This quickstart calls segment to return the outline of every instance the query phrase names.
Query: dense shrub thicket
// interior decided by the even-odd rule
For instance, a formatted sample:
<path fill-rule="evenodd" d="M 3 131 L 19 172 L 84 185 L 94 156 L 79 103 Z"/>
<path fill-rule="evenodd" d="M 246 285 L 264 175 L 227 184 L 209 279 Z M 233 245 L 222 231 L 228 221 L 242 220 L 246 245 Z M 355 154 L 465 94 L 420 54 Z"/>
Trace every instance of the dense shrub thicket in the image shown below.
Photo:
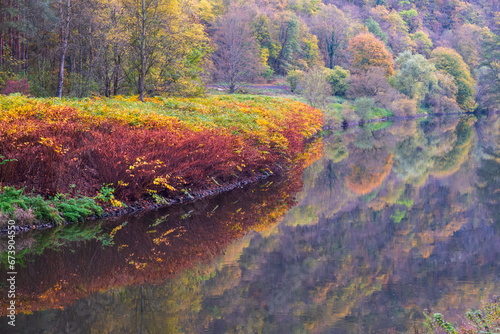
<path fill-rule="evenodd" d="M 80 195 L 95 196 L 104 184 L 114 188 L 117 200 L 134 201 L 149 193 L 170 198 L 216 187 L 265 173 L 270 173 L 289 166 L 304 150 L 304 140 L 317 132 L 322 123 L 322 112 L 296 101 L 261 97 L 214 97 L 205 99 L 155 98 L 143 103 L 134 98 L 72 100 L 34 99 L 16 95 L 0 98 L 0 151 L 3 157 L 0 166 L 0 184 L 6 186 L 25 187 L 29 191 L 48 196 L 79 190 Z"/>

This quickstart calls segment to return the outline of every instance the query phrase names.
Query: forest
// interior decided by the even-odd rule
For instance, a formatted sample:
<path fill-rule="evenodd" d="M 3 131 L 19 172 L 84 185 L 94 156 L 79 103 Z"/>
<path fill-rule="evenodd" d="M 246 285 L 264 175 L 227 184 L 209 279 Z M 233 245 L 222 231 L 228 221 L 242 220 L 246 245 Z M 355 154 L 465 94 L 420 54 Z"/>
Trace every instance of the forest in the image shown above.
<path fill-rule="evenodd" d="M 244 85 L 250 83 L 283 83 L 288 90 L 299 94 L 313 106 L 327 108 L 329 95 L 339 97 L 331 107 L 342 119 L 367 118 L 381 108 L 395 115 L 411 116 L 420 113 L 437 113 L 497 109 L 499 104 L 500 78 L 500 4 L 494 0 L 324 0 L 263 0 L 243 1 L 221 0 L 5 0 L 0 5 L 0 92 L 4 94 L 18 92 L 39 97 L 73 97 L 137 95 L 142 102 L 145 96 L 200 96 L 214 87 L 229 92 L 245 92 Z"/>
<path fill-rule="evenodd" d="M 491 0 L 0 0 L 0 238 L 6 234 L 8 221 L 15 221 L 16 258 L 12 265 L 19 271 L 17 297 L 20 326 L 75 332 L 144 332 L 144 326 L 163 332 L 264 333 L 282 332 L 495 333 L 500 327 L 498 292 L 500 119 L 500 1 Z M 0 283 L 0 317 L 5 317 L 9 302 Z M 10 255 L 2 243 L 0 255 L 4 268 Z"/>

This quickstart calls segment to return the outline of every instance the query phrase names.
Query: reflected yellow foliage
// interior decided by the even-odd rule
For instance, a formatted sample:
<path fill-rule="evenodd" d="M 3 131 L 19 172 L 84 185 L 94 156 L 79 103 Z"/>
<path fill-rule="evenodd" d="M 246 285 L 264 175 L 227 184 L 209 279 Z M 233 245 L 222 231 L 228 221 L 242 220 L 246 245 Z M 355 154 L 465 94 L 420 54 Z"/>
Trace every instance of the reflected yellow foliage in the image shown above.
<path fill-rule="evenodd" d="M 371 169 L 363 165 L 353 165 L 350 171 L 346 177 L 346 186 L 355 193 L 359 195 L 365 195 L 372 192 L 372 191 L 381 186 L 386 177 L 388 176 L 392 168 L 393 158 L 393 154 L 390 154 L 382 168 L 375 168 Z"/>

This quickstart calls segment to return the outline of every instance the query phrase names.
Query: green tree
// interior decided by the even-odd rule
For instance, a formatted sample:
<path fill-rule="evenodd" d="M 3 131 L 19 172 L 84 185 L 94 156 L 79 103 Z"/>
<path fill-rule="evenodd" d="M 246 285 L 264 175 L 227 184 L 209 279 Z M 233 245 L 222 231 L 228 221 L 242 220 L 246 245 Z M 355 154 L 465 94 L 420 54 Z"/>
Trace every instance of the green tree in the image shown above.
<path fill-rule="evenodd" d="M 299 37 L 300 23 L 296 15 L 292 14 L 293 15 L 284 15 L 281 22 L 279 30 L 280 31 L 279 38 L 279 51 L 274 57 L 274 53 L 270 53 L 270 58 L 271 66 L 276 73 L 283 75 L 287 73 L 291 69 L 293 62 L 294 54 L 299 52 L 299 43 L 298 39 Z"/>
<path fill-rule="evenodd" d="M 453 76 L 456 85 L 458 89 L 456 100 L 459 105 L 466 110 L 470 110 L 474 108 L 475 104 L 474 100 L 475 90 L 474 88 L 475 82 L 470 72 L 468 65 L 464 62 L 462 57 L 455 50 L 450 48 L 438 47 L 431 52 L 431 60 L 435 65 L 438 70 L 442 70 Z"/>
<path fill-rule="evenodd" d="M 369 17 L 365 22 L 365 26 L 368 28 L 369 32 L 370 32 L 376 36 L 385 43 L 387 43 L 387 35 L 386 33 L 382 31 L 379 24 L 371 17 Z"/>
<path fill-rule="evenodd" d="M 415 42 L 415 51 L 418 53 L 423 54 L 427 56 L 429 55 L 433 46 L 432 40 L 429 37 L 426 33 L 420 30 L 410 35 L 410 36 L 413 42 Z"/>
<path fill-rule="evenodd" d="M 286 77 L 286 81 L 289 85 L 292 92 L 296 92 L 301 89 L 300 88 L 300 83 L 304 75 L 304 72 L 300 70 L 291 70 L 293 71 L 289 71 Z"/>
<path fill-rule="evenodd" d="M 411 98 L 416 100 L 420 104 L 424 99 L 433 86 L 437 85 L 436 68 L 433 63 L 429 61 L 423 56 L 419 54 L 413 55 L 410 51 L 406 51 L 398 56 L 395 61 L 399 68 L 393 79 L 394 86 L 401 92 Z"/>
<path fill-rule="evenodd" d="M 142 102 L 146 92 L 157 93 L 163 91 L 167 93 L 177 92 L 196 93 L 197 77 L 202 70 L 201 66 L 210 50 L 207 37 L 202 25 L 197 23 L 193 14 L 189 12 L 189 8 L 176 0 L 123 0 L 124 14 L 121 20 L 123 28 L 129 39 L 129 46 L 132 51 L 128 58 L 127 78 L 136 86 Z"/>
<path fill-rule="evenodd" d="M 348 79 L 349 81 L 350 71 L 339 66 L 335 66 L 334 69 L 330 69 L 326 70 L 326 81 L 330 84 L 331 88 L 331 94 L 333 95 L 344 96 L 349 86 Z"/>

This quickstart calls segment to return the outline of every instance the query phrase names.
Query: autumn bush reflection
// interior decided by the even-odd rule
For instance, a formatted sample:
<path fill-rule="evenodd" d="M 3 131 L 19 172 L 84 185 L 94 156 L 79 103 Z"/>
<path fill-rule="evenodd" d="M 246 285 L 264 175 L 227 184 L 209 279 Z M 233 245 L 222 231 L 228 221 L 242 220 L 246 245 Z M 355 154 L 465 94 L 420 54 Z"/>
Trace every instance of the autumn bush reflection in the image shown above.
<path fill-rule="evenodd" d="M 31 244 L 32 248 L 25 247 L 23 261 L 28 265 L 20 269 L 17 296 L 19 312 L 26 313 L 49 308 L 63 308 L 76 300 L 94 292 L 130 285 L 162 282 L 199 262 L 211 259 L 219 254 L 234 240 L 243 236 L 251 230 L 264 231 L 270 229 L 287 211 L 295 203 L 293 195 L 302 189 L 302 170 L 321 155 L 322 144 L 320 139 L 309 144 L 307 150 L 298 158 L 294 167 L 283 177 L 271 177 L 260 183 L 209 199 L 197 201 L 187 205 L 171 207 L 158 211 L 130 216 L 94 225 L 74 225 L 66 229 L 62 227 L 39 234 L 34 238 L 32 233 L 19 238 Z M 2 305 L 8 302 L 2 298 Z M 34 285 L 33 281 L 41 282 Z M 70 229 L 72 237 L 68 234 Z"/>

